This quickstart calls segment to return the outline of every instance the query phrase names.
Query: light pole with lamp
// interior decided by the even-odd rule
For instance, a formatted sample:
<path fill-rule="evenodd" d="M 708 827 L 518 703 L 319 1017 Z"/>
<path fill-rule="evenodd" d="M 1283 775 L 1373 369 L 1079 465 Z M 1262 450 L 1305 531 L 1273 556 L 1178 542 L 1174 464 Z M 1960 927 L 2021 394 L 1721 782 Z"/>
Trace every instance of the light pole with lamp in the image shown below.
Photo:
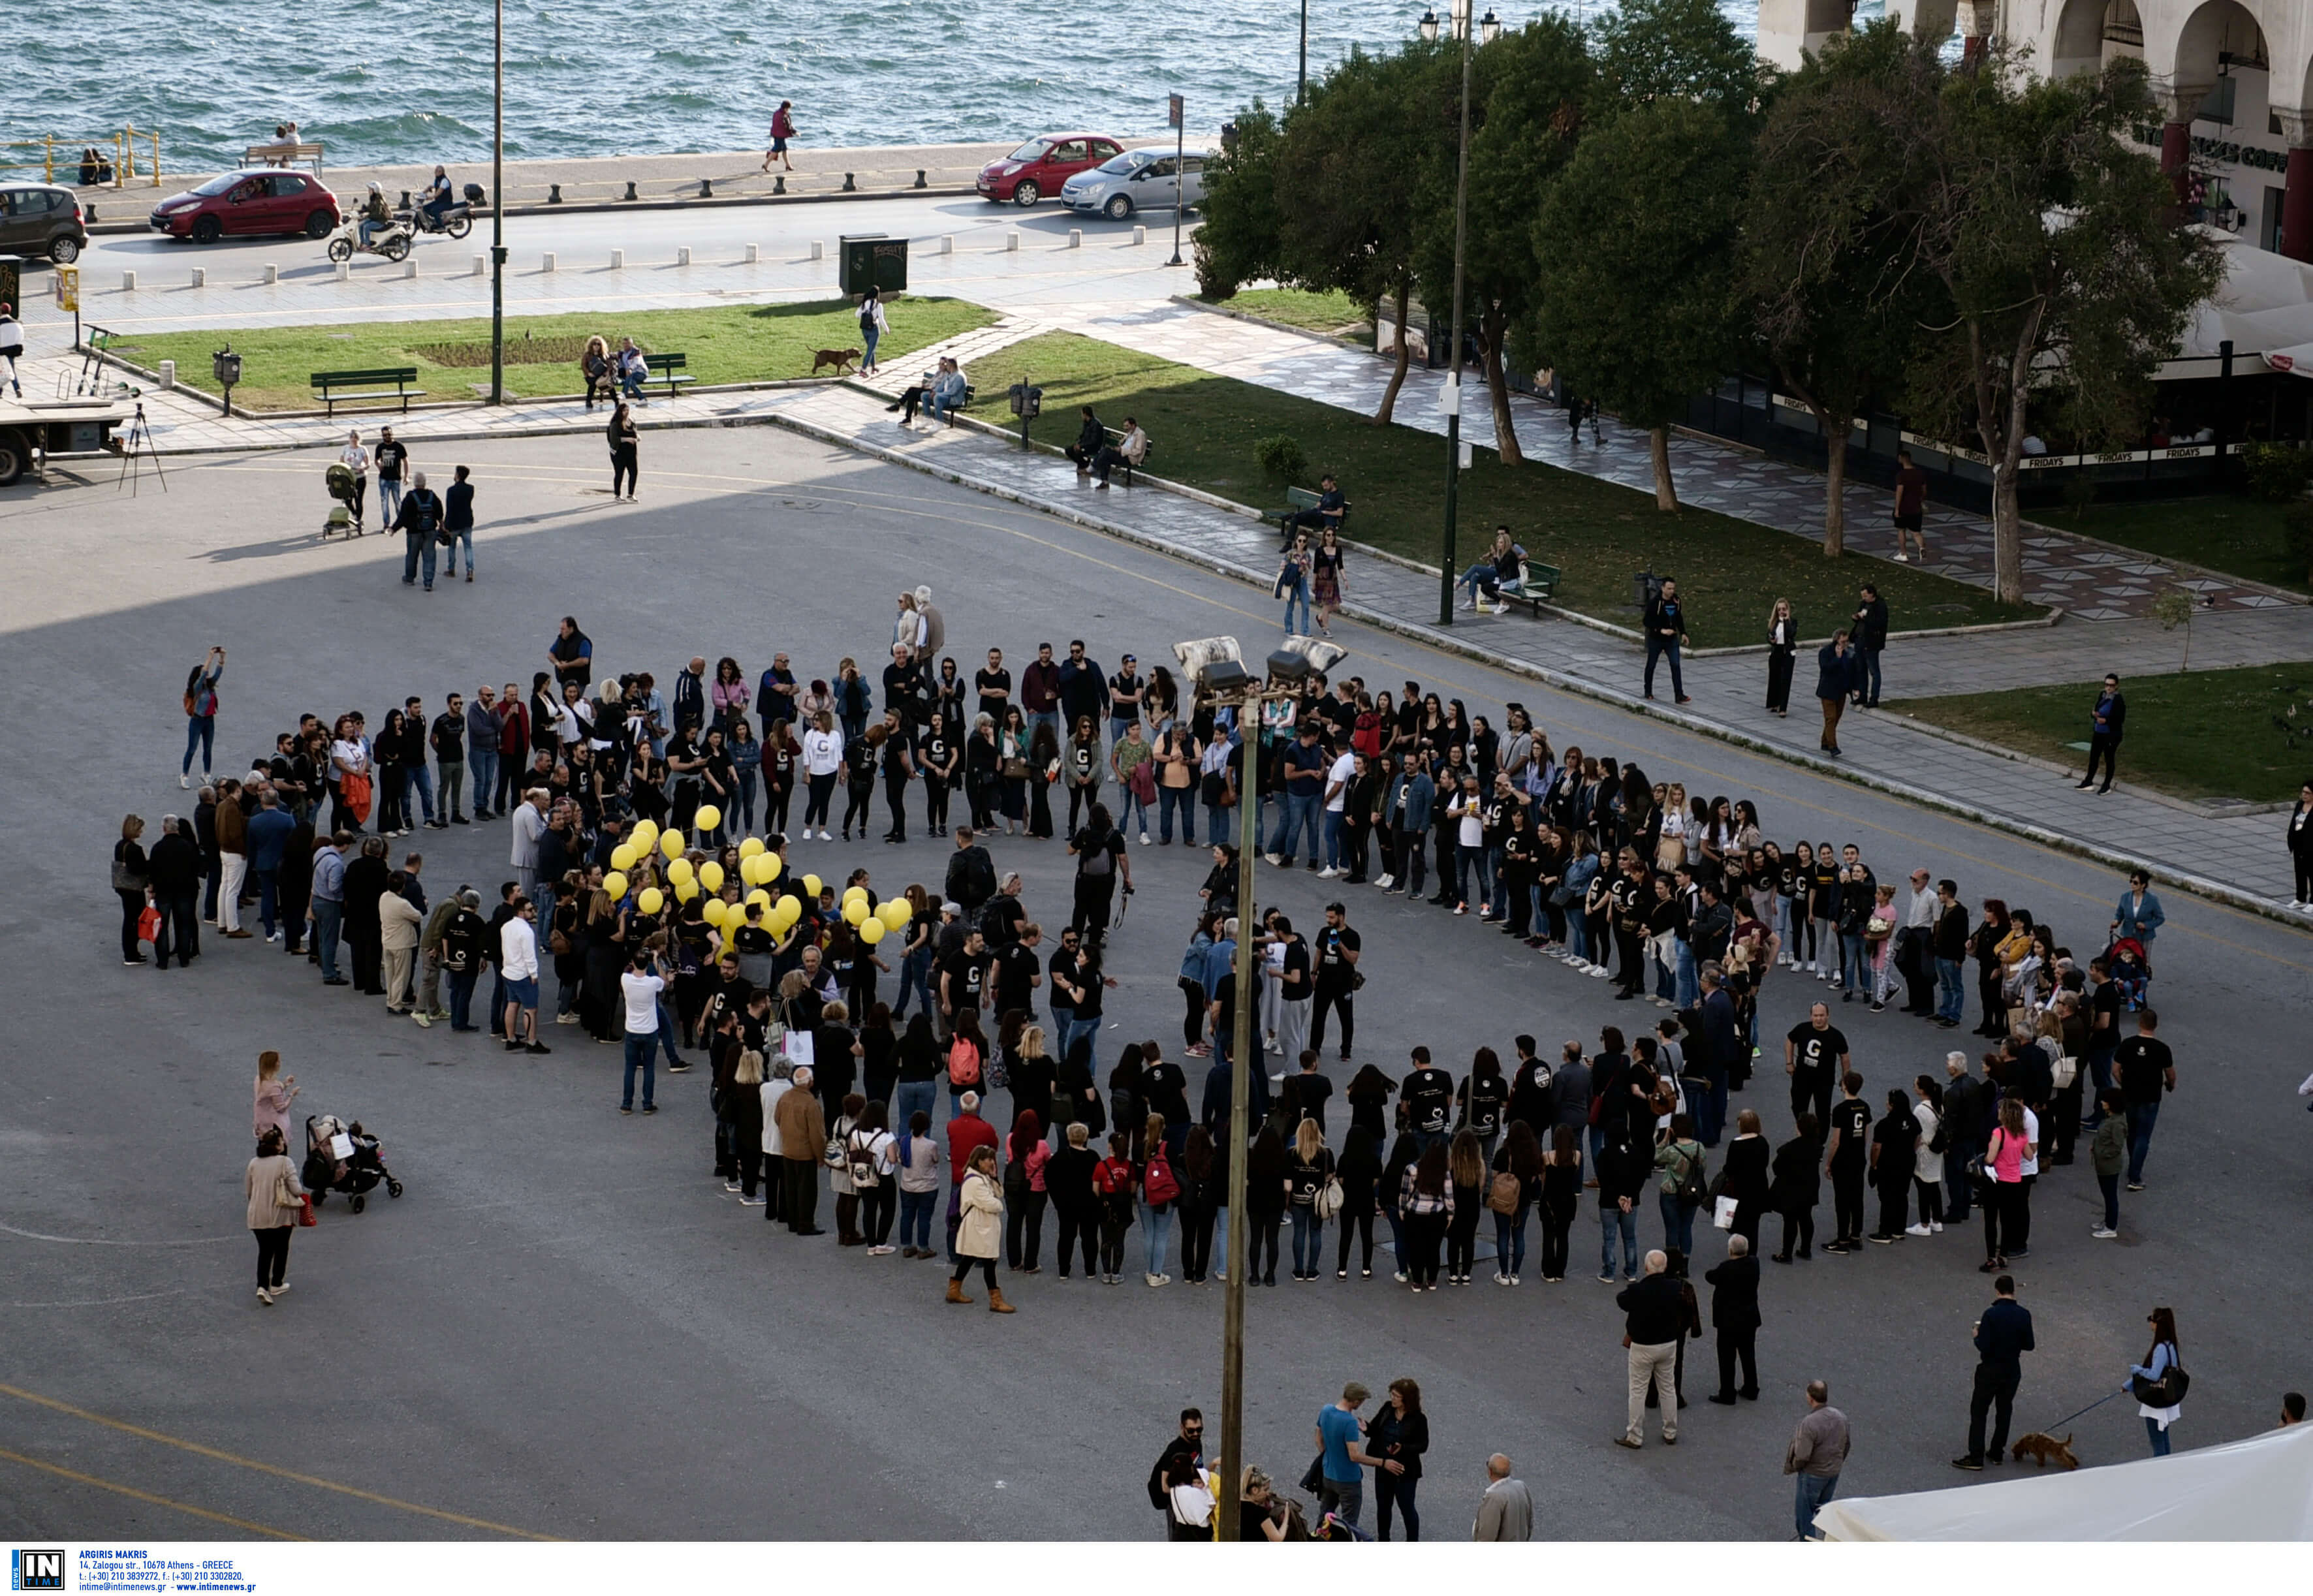
<path fill-rule="evenodd" d="M 1453 599 L 1456 587 L 1457 500 L 1461 451 L 1460 434 L 1463 314 L 1473 42 L 1471 35 L 1473 0 L 1451 0 L 1449 30 L 1461 45 L 1460 129 L 1456 204 L 1456 234 L 1449 346 L 1450 368 L 1444 398 L 1447 417 L 1448 472 L 1445 497 L 1445 519 L 1438 625 L 1449 627 L 1453 623 Z M 1479 22 L 1480 42 L 1491 43 L 1500 34 L 1501 23 L 1491 9 Z M 1426 10 L 1418 25 L 1424 42 L 1435 42 L 1440 28 L 1436 13 Z"/>
<path fill-rule="evenodd" d="M 1216 1494 L 1218 1539 L 1240 1539 L 1243 1446 L 1244 1289 L 1249 1255 L 1244 1198 L 1254 1009 L 1253 939 L 1262 707 L 1267 701 L 1297 694 L 1312 673 L 1324 671 L 1346 653 L 1339 645 L 1298 636 L 1289 637 L 1267 658 L 1265 684 L 1246 671 L 1236 639 L 1226 636 L 1176 644 L 1173 649 L 1200 702 L 1215 708 L 1235 707 L 1240 736 L 1237 830 L 1237 884 L 1234 1022 L 1227 1059 L 1231 1066 L 1227 1256 L 1236 1264 L 1225 1283 L 1225 1302 L 1220 1488 Z"/>
<path fill-rule="evenodd" d="M 504 0 L 495 0 L 494 55 L 494 127 L 491 189 L 492 238 L 492 339 L 490 404 L 501 405 L 505 402 L 503 377 L 503 279 L 506 253 L 502 225 L 505 199 L 503 172 L 504 81 Z"/>
<path fill-rule="evenodd" d="M 1297 105 L 1306 101 L 1308 18 L 1308 0 L 1301 0 L 1299 42 L 1299 60 L 1297 82 Z"/>

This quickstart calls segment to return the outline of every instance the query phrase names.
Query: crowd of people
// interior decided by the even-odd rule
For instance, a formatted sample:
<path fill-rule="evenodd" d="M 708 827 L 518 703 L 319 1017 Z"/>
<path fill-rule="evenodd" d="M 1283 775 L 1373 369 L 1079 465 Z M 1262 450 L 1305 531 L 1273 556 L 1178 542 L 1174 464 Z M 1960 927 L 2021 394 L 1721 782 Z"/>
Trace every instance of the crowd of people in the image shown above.
<path fill-rule="evenodd" d="M 1002 1278 L 1043 1275 L 1048 1209 L 1055 1279 L 1274 1285 L 1288 1230 L 1294 1282 L 1372 1277 L 1378 1231 L 1395 1281 L 1419 1293 L 1476 1282 L 1485 1226 L 1494 1285 L 1523 1285 L 1532 1228 L 1539 1282 L 1566 1281 L 1586 1199 L 1601 1223 L 1600 1282 L 1679 1298 L 1671 1385 L 1693 1334 L 1697 1217 L 1727 1235 L 1719 1399 L 1755 1396 L 1758 1267 L 1933 1237 L 1982 1210 L 1986 1274 L 2028 1255 L 2037 1179 L 2074 1161 L 2082 1134 L 2106 1201 L 2098 1239 L 2117 1232 L 2119 1189 L 2142 1190 L 2155 1121 L 2177 1074 L 2148 996 L 2161 906 L 2140 873 L 2080 958 L 2044 918 L 1913 870 L 1885 880 L 1855 844 L 1771 841 L 1752 802 L 1702 795 L 1552 740 L 1515 703 L 1496 720 L 1406 681 L 1396 695 L 1346 675 L 1265 704 L 1256 722 L 1195 704 L 1168 672 L 1042 643 L 1016 678 L 998 648 L 966 679 L 928 587 L 900 594 L 887 664 L 803 678 L 782 652 L 752 681 L 734 659 L 692 658 L 666 688 L 646 671 L 594 679 L 592 640 L 566 616 L 529 681 L 387 709 L 374 733 L 361 712 L 303 716 L 143 846 L 132 815 L 113 855 L 126 962 L 158 916 L 157 963 L 193 960 L 201 925 L 270 942 L 394 1013 L 543 1056 L 554 1024 L 625 1051 L 621 1112 L 655 1112 L 655 1068 L 709 1067 L 715 1178 L 793 1234 L 816 1237 L 824 1190 L 840 1246 L 949 1264 L 945 1300 L 1011 1313 Z M 1468 917 L 1658 1014 L 1554 1047 L 1523 1033 L 1451 1070 L 1425 1046 L 1393 1072 L 1356 1055 L 1357 995 L 1369 976 L 1348 888 L 1360 886 Z M 1104 1057 L 1110 935 L 1132 891 L 1134 846 L 1201 846 L 1211 850 L 1176 979 L 1183 997 L 1178 1044 L 1144 1037 Z M 1942 1074 L 1866 1079 L 1838 1015 L 1853 1004 L 1947 1030 L 1964 1023 L 1973 964 L 1981 1050 L 1948 1053 Z M 439 893 L 409 834 L 488 821 L 506 827 L 508 880 Z M 1341 887 L 1306 932 L 1279 907 L 1237 902 L 1239 802 L 1269 863 Z M 1781 1039 L 1791 1131 L 1771 1140 L 1761 1108 L 1730 1104 L 1775 1062 L 1760 1002 L 1770 983 L 1812 983 L 1810 1014 Z M 1072 877 L 1066 903 L 1035 913 L 989 848 L 1062 840 Z M 891 895 L 824 845 L 870 839 L 894 846 L 929 837 L 943 850 Z M 1252 1136 L 1229 1136 L 1230 1060 L 1240 1000 L 1250 1005 Z M 186 765 L 213 737 L 222 650 L 192 673 Z M 1229 1174 L 1244 1162 L 1247 1255 L 1228 1258 Z M 1640 1215 L 1652 1208 L 1663 1241 L 1641 1267 Z M 1235 960 L 1248 938 L 1256 987 L 1240 997 Z M 1816 1216 L 1827 1182 L 1834 1209 L 1818 1248 Z"/>

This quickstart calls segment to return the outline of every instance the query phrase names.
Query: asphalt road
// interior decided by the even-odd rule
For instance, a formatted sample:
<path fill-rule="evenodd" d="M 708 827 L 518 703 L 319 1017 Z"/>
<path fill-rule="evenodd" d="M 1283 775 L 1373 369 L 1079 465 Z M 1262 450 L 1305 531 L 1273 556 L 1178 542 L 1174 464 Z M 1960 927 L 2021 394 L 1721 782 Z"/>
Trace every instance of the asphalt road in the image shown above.
<path fill-rule="evenodd" d="M 931 583 L 959 662 L 1083 636 L 1104 663 L 1222 631 L 1265 647 L 1274 616 L 1256 590 L 765 427 L 646 438 L 642 507 L 611 506 L 592 439 L 457 446 L 479 479 L 481 578 L 425 594 L 398 586 L 399 543 L 316 544 L 323 460 L 309 455 L 187 460 L 128 498 L 110 472 L 12 501 L 0 517 L 0 672 L 16 687 L 0 861 L 22 912 L 0 925 L 13 1021 L 0 1117 L 0 1522 L 12 1535 L 149 1539 L 277 1531 L 321 1537 L 1154 1538 L 1140 1480 L 1183 1401 L 1218 1411 L 1219 1289 L 1022 1282 L 1013 1319 L 940 1304 L 937 1265 L 866 1258 L 770 1227 L 712 1181 L 704 1072 L 664 1079 L 656 1118 L 615 1114 L 617 1053 L 558 1027 L 536 1061 L 391 1020 L 258 942 L 221 943 L 188 972 L 120 968 L 104 862 L 121 812 L 190 811 L 175 784 L 182 673 L 212 641 L 227 644 L 220 769 L 295 717 L 523 679 L 565 610 L 583 617 L 602 667 L 674 671 L 694 650 L 759 670 L 778 645 L 807 674 L 880 650 L 897 588 Z M 1972 1231 L 1769 1274 L 1761 1403 L 1726 1412 L 1695 1399 L 1679 1449 L 1623 1452 L 1620 1318 L 1587 1271 L 1596 1222 L 1585 1206 L 1569 1284 L 1405 1294 L 1381 1279 L 1256 1292 L 1249 1306 L 1247 1456 L 1290 1480 L 1307 1461 L 1311 1417 L 1346 1379 L 1421 1381 L 1435 1437 L 1423 1498 L 1433 1539 L 1464 1535 L 1488 1451 L 1508 1450 L 1535 1490 L 1538 1533 L 1561 1539 L 1785 1536 L 1790 1492 L 1777 1472 L 1805 1380 L 1824 1376 L 1856 1426 L 1846 1495 L 1944 1486 L 1964 1433 L 1968 1326 L 1987 1298 Z M 2269 1425 L 2279 1390 L 2304 1387 L 2308 1285 L 2305 937 L 2172 893 L 2157 992 L 2182 1074 L 2117 1244 L 2089 1240 L 2096 1197 L 2085 1163 L 2043 1179 L 2021 1293 L 2039 1320 L 2018 1425 L 2043 1425 L 2121 1383 L 2151 1304 L 2174 1303 L 2195 1380 L 2177 1445 L 2227 1440 Z M 2075 949 L 2097 946 L 2118 883 L 2070 858 L 1351 627 L 1347 668 L 1392 688 L 1408 676 L 1485 712 L 1520 698 L 1555 738 L 1761 807 L 1772 835 L 1857 840 L 1886 880 L 1914 863 L 2045 915 Z M 1358 1054 L 1395 1072 L 1420 1041 L 1460 1072 L 1473 1048 L 1530 1030 L 1546 1044 L 1655 1014 L 1439 911 L 1354 891 L 1369 975 Z M 312 1110 L 361 1118 L 409 1191 L 295 1238 L 292 1296 L 270 1311 L 252 1300 L 241 1187 L 253 1056 L 279 1048 Z M 1175 968 L 1204 855 L 1138 846 L 1104 1057 L 1130 1037 L 1176 1038 Z M 1839 1013 L 1874 1092 L 1937 1064 L 1952 1037 L 1851 1004 Z M 418 834 L 432 891 L 505 878 L 506 837 L 497 829 Z M 865 863 L 881 891 L 939 877 L 940 848 L 798 847 L 826 875 Z M 998 843 L 1041 916 L 1064 914 L 1067 868 L 1054 844 Z M 2071 1425 L 2089 1464 L 2142 1456 L 2142 1429 L 2124 1400 Z M 1768 985 L 1766 1035 L 1780 1036 L 1822 987 L 1783 974 Z M 1295 872 L 1262 889 L 1313 925 L 1326 886 Z M 1783 1094 L 1768 1077 L 1750 1094 L 1781 1137 Z"/>

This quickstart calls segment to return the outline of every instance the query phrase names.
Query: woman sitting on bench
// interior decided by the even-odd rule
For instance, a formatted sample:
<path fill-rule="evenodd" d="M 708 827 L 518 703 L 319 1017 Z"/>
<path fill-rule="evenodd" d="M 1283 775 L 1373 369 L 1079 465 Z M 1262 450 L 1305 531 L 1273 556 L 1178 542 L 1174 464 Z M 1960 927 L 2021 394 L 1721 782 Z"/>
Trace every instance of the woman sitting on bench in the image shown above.
<path fill-rule="evenodd" d="M 1501 592 L 1515 592 L 1523 590 L 1525 550 L 1513 540 L 1507 524 L 1496 528 L 1492 547 L 1488 555 L 1469 567 L 1456 583 L 1469 594 L 1468 608 L 1476 611 L 1482 605 L 1482 596 L 1491 597 Z"/>
<path fill-rule="evenodd" d="M 580 363 L 585 392 L 585 408 L 591 410 L 599 398 L 609 403 L 615 396 L 612 370 L 606 340 L 600 334 L 588 338 Z"/>

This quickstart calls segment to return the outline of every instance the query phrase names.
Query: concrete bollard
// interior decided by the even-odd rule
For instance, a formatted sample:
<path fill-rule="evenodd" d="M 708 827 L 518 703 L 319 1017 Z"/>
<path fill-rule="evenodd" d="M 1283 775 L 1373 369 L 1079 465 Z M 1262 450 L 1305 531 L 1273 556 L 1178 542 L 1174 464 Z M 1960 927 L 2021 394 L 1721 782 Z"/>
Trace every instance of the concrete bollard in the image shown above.
<path fill-rule="evenodd" d="M 913 187 L 917 189 L 924 189 L 928 187 L 925 169 L 917 169 L 915 181 Z"/>
<path fill-rule="evenodd" d="M 701 179 L 699 198 L 705 199 L 710 199 L 714 197 L 711 183 L 711 180 Z"/>
<path fill-rule="evenodd" d="M 471 275 L 476 277 L 481 277 L 488 274 L 488 256 L 481 254 L 472 256 Z"/>
<path fill-rule="evenodd" d="M 420 274 L 418 259 L 413 255 L 405 259 L 402 264 L 401 276 L 406 280 L 418 278 Z"/>
<path fill-rule="evenodd" d="M 137 285 L 136 273 L 133 270 L 125 270 L 122 275 L 121 291 L 125 293 L 136 291 Z"/>
<path fill-rule="evenodd" d="M 1081 229 L 1069 229 L 1067 248 L 1072 250 L 1082 248 L 1083 234 Z"/>
<path fill-rule="evenodd" d="M 620 249 L 611 250 L 610 259 L 610 269 L 616 270 L 623 269 L 626 263 L 624 250 Z"/>
<path fill-rule="evenodd" d="M 810 245 L 809 259 L 815 261 L 824 259 L 824 241 L 813 241 Z"/>
<path fill-rule="evenodd" d="M 857 187 L 854 172 L 846 171 L 841 192 L 857 192 Z"/>
<path fill-rule="evenodd" d="M 743 263 L 751 265 L 760 263 L 760 245 L 753 243 L 750 243 L 744 246 Z"/>
<path fill-rule="evenodd" d="M 692 251 L 690 246 L 681 246 L 676 250 L 676 266 L 681 267 L 690 267 L 692 263 Z"/>
<path fill-rule="evenodd" d="M 349 263 L 339 262 L 335 264 L 335 279 L 341 284 L 349 281 L 350 269 Z"/>
<path fill-rule="evenodd" d="M 1145 225 L 1136 224 L 1132 230 L 1131 243 L 1136 246 L 1145 245 L 1147 239 L 1147 230 Z"/>
<path fill-rule="evenodd" d="M 775 196 L 786 195 L 785 174 L 775 174 L 775 180 L 773 192 Z"/>
<path fill-rule="evenodd" d="M 191 268 L 190 285 L 196 289 L 207 286 L 207 275 L 206 267 L 198 267 Z"/>
<path fill-rule="evenodd" d="M 557 270 L 557 258 L 555 252 L 549 251 L 542 254 L 541 269 L 542 273 L 551 274 Z"/>
<path fill-rule="evenodd" d="M 938 253 L 944 256 L 954 253 L 954 235 L 942 235 L 939 243 Z"/>
<path fill-rule="evenodd" d="M 1004 249 L 1007 252 L 1017 251 L 1021 247 L 1022 236 L 1017 229 L 1007 230 Z"/>
<path fill-rule="evenodd" d="M 560 189 L 560 186 L 558 182 L 550 184 L 550 194 L 546 202 L 550 205 L 558 205 L 564 203 Z"/>
<path fill-rule="evenodd" d="M 268 285 L 277 285 L 279 280 L 279 267 L 274 263 L 267 263 L 263 267 L 263 283 Z"/>
<path fill-rule="evenodd" d="M 629 180 L 626 186 L 626 192 L 622 199 L 630 202 L 637 201 L 638 197 L 636 180 Z"/>
<path fill-rule="evenodd" d="M 163 360 L 159 363 L 158 369 L 159 387 L 165 391 L 174 390 L 176 383 L 176 362 L 172 360 Z"/>

